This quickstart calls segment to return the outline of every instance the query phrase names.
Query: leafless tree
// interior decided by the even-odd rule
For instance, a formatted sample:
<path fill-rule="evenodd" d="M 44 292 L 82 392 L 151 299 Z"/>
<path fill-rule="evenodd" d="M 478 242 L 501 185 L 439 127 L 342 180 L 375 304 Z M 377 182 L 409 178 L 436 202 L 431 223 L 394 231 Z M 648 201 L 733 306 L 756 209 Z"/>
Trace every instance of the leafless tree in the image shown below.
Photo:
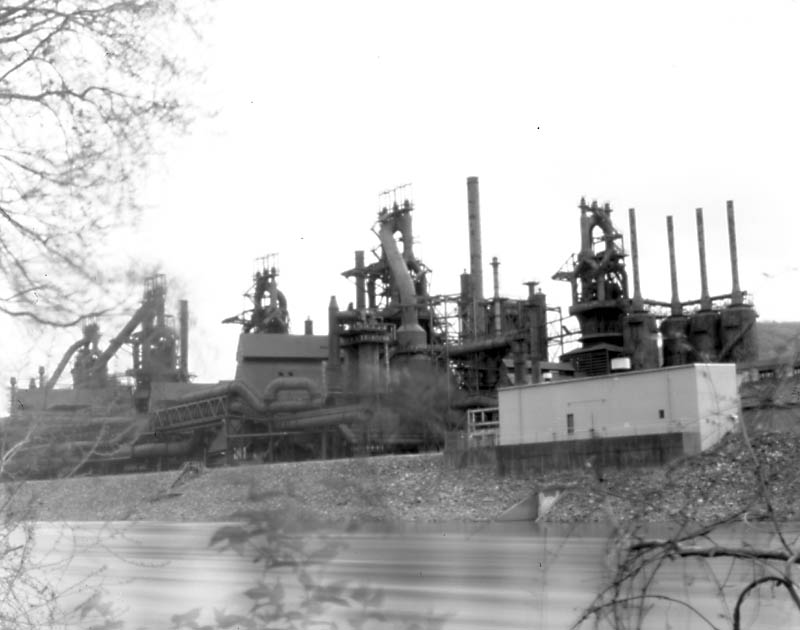
<path fill-rule="evenodd" d="M 0 456 L 0 478 L 4 479 L 0 487 L 0 629 L 17 629 L 87 627 L 110 630 L 121 627 L 118 607 L 108 602 L 103 593 L 103 569 L 93 570 L 73 579 L 61 579 L 68 571 L 75 554 L 85 549 L 105 545 L 100 534 L 96 539 L 79 541 L 88 537 L 81 527 L 74 528 L 68 523 L 59 523 L 56 529 L 57 535 L 46 544 L 42 544 L 40 526 L 37 522 L 39 502 L 43 497 L 24 480 L 8 481 L 7 471 L 17 461 L 32 456 L 26 450 L 32 439 L 34 427 L 8 449 L 4 443 Z"/>
<path fill-rule="evenodd" d="M 786 511 L 779 509 L 788 489 L 795 487 L 798 480 L 786 477 L 795 475 L 783 457 L 773 456 L 775 442 L 780 436 L 766 435 L 756 443 L 748 433 L 746 423 L 741 421 L 741 435 L 731 438 L 741 442 L 743 467 L 739 474 L 743 500 L 731 503 L 726 512 L 709 517 L 692 508 L 687 501 L 663 536 L 653 536 L 653 527 L 638 516 L 623 523 L 612 513 L 610 499 L 605 506 L 616 527 L 616 532 L 608 551 L 610 578 L 595 600 L 584 611 L 573 627 L 578 628 L 591 621 L 597 626 L 617 629 L 651 627 L 650 616 L 679 609 L 695 619 L 699 627 L 740 629 L 747 626 L 743 620 L 758 610 L 756 596 L 768 587 L 782 593 L 796 608 L 800 620 L 800 583 L 795 575 L 800 560 L 800 537 L 791 534 Z M 706 577 L 711 590 L 705 605 L 693 600 L 690 595 Z M 668 583 L 676 568 L 683 571 L 685 591 L 682 598 Z M 709 479 L 704 500 L 714 501 L 713 494 L 721 489 Z M 777 497 L 773 486 L 781 486 L 781 496 Z M 709 610 L 708 601 L 717 602 Z M 642 513 L 654 506 L 643 506 Z"/>
<path fill-rule="evenodd" d="M 137 185 L 143 172 L 159 149 L 160 138 L 186 129 L 193 115 L 182 86 L 195 69 L 183 56 L 198 34 L 195 13 L 185 0 L 17 0 L 0 4 L 0 312 L 14 316 L 25 316 L 41 323 L 66 325 L 97 312 L 101 304 L 100 291 L 91 292 L 109 279 L 109 271 L 97 254 L 105 237 L 116 227 L 135 221 L 139 207 Z M 94 301 L 87 308 L 87 296 Z"/>

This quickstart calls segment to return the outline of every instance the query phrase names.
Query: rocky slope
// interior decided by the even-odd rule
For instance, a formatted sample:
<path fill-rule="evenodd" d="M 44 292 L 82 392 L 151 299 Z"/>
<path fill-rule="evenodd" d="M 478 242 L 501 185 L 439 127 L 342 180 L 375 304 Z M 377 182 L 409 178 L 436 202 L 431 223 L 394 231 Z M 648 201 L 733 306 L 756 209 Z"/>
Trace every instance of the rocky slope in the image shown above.
<path fill-rule="evenodd" d="M 714 451 L 672 463 L 669 467 L 618 471 L 579 470 L 524 477 L 498 477 L 493 466 L 485 464 L 460 469 L 447 466 L 441 454 L 410 455 L 265 465 L 126 475 L 29 482 L 21 486 L 5 485 L 4 493 L 16 492 L 15 500 L 7 509 L 37 520 L 113 520 L 224 521 L 244 510 L 288 509 L 314 522 L 332 523 L 413 521 L 440 522 L 493 520 L 513 504 L 542 489 L 560 489 L 560 498 L 544 520 L 559 522 L 641 519 L 660 522 L 677 518 L 715 518 L 746 508 L 751 519 L 765 515 L 764 491 L 756 475 L 753 456 L 759 461 L 766 488 L 781 518 L 800 520 L 800 435 L 762 434 L 752 438 L 753 454 L 740 436 L 729 436 Z"/>

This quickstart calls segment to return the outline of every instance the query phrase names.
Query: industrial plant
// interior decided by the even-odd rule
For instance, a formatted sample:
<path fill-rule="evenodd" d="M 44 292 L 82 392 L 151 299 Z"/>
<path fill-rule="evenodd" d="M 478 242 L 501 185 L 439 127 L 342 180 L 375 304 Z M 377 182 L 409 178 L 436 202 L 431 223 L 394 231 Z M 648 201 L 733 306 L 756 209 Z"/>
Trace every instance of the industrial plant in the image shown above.
<path fill-rule="evenodd" d="M 698 300 L 679 300 L 672 217 L 666 217 L 672 292 L 669 300 L 644 299 L 640 284 L 635 211 L 629 209 L 630 252 L 613 220 L 611 206 L 579 200 L 580 248 L 552 278 L 570 282 L 572 299 L 567 311 L 577 322 L 579 333 L 570 334 L 561 307 L 552 307 L 533 281 L 524 299 L 500 296 L 499 260 L 492 258 L 493 292 L 485 296 L 478 178 L 467 178 L 466 215 L 469 237 L 469 271 L 461 274 L 459 294 L 439 295 L 429 292 L 428 267 L 414 252 L 414 204 L 403 187 L 383 196 L 373 229 L 378 242 L 369 261 L 364 250 L 354 252 L 353 267 L 342 272 L 354 285 L 355 296 L 318 296 L 328 303 L 328 334 L 315 334 L 309 319 L 300 335 L 289 331 L 290 298 L 279 285 L 280 267 L 276 253 L 257 259 L 247 296 L 249 309 L 220 323 L 241 326 L 232 380 L 212 384 L 193 383 L 188 366 L 189 303 L 181 298 L 177 320 L 167 313 L 167 280 L 160 274 L 145 282 L 141 305 L 105 348 L 100 347 L 100 322 L 90 321 L 50 374 L 44 366 L 25 388 L 12 377 L 9 417 L 2 427 L 5 446 L 20 444 L 21 456 L 5 474 L 56 475 L 66 471 L 109 472 L 162 469 L 195 460 L 213 466 L 440 449 L 450 436 L 462 436 L 461 445 L 490 434 L 481 444 L 496 447 L 501 467 L 558 465 L 551 453 L 567 444 L 573 457 L 585 457 L 587 443 L 646 435 L 650 449 L 665 451 L 651 436 L 672 435 L 668 452 L 691 452 L 714 441 L 700 424 L 710 418 L 720 427 L 738 406 L 735 367 L 756 360 L 755 309 L 739 282 L 733 202 L 727 205 L 732 287 L 729 294 L 711 296 L 707 284 L 703 212 L 696 210 L 702 292 Z M 640 374 L 636 387 L 666 392 L 663 400 L 654 394 L 652 419 L 610 410 L 608 388 Z M 683 393 L 705 401 L 697 413 L 672 408 L 666 384 L 671 378 L 702 385 Z M 131 348 L 132 365 L 124 375 L 109 375 L 108 363 L 124 345 Z M 706 383 L 716 380 L 725 401 L 723 410 L 708 407 Z M 577 405 L 587 387 L 596 392 L 597 404 Z M 57 387 L 71 361 L 72 387 Z M 614 447 L 641 454 L 641 444 L 628 441 Z"/>

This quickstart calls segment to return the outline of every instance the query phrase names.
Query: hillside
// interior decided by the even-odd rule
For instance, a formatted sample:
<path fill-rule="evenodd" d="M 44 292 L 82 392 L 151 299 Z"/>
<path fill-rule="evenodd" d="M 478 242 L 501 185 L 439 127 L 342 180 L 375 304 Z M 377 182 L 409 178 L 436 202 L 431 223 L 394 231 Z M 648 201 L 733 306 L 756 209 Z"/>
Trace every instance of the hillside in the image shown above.
<path fill-rule="evenodd" d="M 179 478 L 178 472 L 74 478 L 66 480 L 29 482 L 19 489 L 17 509 L 26 508 L 25 517 L 41 520 L 101 520 L 220 521 L 234 518 L 237 511 L 271 509 L 293 513 L 306 522 L 351 525 L 363 522 L 423 522 L 490 521 L 518 501 L 541 489 L 565 489 L 546 521 L 577 522 L 638 518 L 652 522 L 682 517 L 715 518 L 746 507 L 752 519 L 762 516 L 765 510 L 753 472 L 752 460 L 739 435 L 731 435 L 711 452 L 678 461 L 665 468 L 602 471 L 603 482 L 585 470 L 500 478 L 490 465 L 458 469 L 447 466 L 441 454 L 410 455 L 249 466 L 205 470 Z M 764 466 L 764 473 L 781 518 L 800 520 L 800 435 L 764 433 L 753 438 L 754 449 Z"/>
<path fill-rule="evenodd" d="M 779 357 L 793 357 L 800 352 L 800 322 L 757 321 L 756 327 L 759 351 L 759 358 L 764 359 Z"/>

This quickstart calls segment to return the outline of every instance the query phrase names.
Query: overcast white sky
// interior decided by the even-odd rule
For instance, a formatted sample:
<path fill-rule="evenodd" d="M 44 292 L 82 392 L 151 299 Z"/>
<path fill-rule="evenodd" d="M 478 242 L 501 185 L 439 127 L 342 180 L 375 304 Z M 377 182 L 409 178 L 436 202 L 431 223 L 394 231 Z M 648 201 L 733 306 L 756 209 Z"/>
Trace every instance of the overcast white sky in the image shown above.
<path fill-rule="evenodd" d="M 669 300 L 665 215 L 675 215 L 682 299 L 700 297 L 694 209 L 704 207 L 711 294 L 730 291 L 725 200 L 736 203 L 742 288 L 753 293 L 761 319 L 800 320 L 794 289 L 800 277 L 795 259 L 800 222 L 796 202 L 800 139 L 800 9 L 797 2 L 401 2 L 260 2 L 229 0 L 215 4 L 216 20 L 210 32 L 212 67 L 200 94 L 221 111 L 215 120 L 203 123 L 167 156 L 165 171 L 154 173 L 148 195 L 152 205 L 136 239 L 127 239 L 141 254 L 143 264 L 160 261 L 177 286 L 169 300 L 188 298 L 193 318 L 190 365 L 202 382 L 233 377 L 238 327 L 218 323 L 245 308 L 241 295 L 249 286 L 253 259 L 270 252 L 280 252 L 281 283 L 297 333 L 307 315 L 314 319 L 316 332 L 325 333 L 329 296 L 336 295 L 342 307 L 354 299 L 352 287 L 339 273 L 353 265 L 353 250 L 375 248 L 378 239 L 371 233 L 381 190 L 412 182 L 417 255 L 433 270 L 433 293 L 457 293 L 460 273 L 468 264 L 466 177 L 480 177 L 486 293 L 491 291 L 490 257 L 501 259 L 501 292 L 513 296 L 525 295 L 524 280 L 539 279 L 552 305 L 569 306 L 568 286 L 549 279 L 579 244 L 579 197 L 612 203 L 618 229 L 628 235 L 627 208 L 637 208 L 643 292 L 647 298 Z M 54 352 L 54 361 L 80 332 L 76 330 Z M 119 326 L 103 325 L 106 343 Z"/>

